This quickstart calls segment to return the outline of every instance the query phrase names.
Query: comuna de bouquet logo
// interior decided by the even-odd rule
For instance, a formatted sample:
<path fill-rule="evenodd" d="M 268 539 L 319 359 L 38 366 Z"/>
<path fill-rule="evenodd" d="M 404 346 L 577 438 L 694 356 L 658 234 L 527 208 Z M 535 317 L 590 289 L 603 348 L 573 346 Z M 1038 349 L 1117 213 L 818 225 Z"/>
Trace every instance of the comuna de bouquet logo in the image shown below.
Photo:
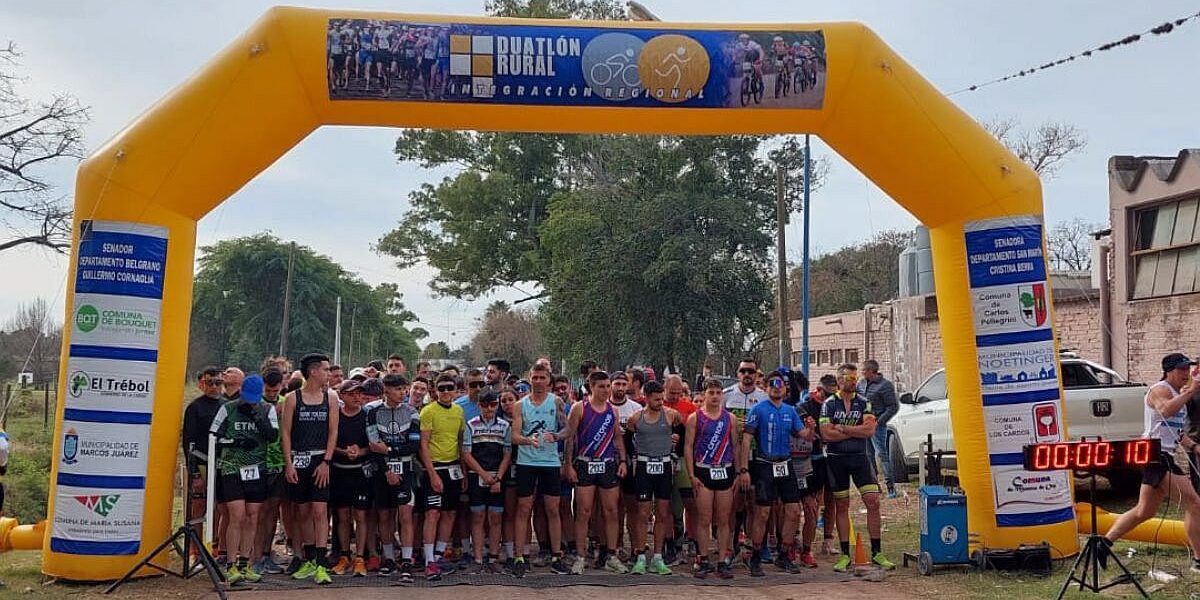
<path fill-rule="evenodd" d="M 99 312 L 93 305 L 83 305 L 77 310 L 75 319 L 76 325 L 81 332 L 88 333 L 96 329 L 99 323 Z"/>
<path fill-rule="evenodd" d="M 110 494 L 106 495 L 92 495 L 74 496 L 75 500 L 93 512 L 103 517 L 107 517 L 115 507 L 122 496 L 119 494 Z"/>

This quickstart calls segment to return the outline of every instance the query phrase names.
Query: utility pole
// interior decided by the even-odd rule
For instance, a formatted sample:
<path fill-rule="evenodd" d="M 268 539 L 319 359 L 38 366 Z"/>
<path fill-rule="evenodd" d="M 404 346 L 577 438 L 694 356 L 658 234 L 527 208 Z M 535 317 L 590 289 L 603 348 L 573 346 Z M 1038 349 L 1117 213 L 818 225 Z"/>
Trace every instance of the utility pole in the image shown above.
<path fill-rule="evenodd" d="M 790 331 L 787 306 L 788 297 L 787 280 L 786 240 L 785 231 L 788 220 L 788 214 L 786 200 L 786 178 L 784 169 L 782 165 L 776 164 L 777 225 L 778 301 L 777 311 L 779 343 L 779 365 L 791 367 L 791 354 Z"/>
<path fill-rule="evenodd" d="M 801 360 L 802 370 L 808 377 L 810 368 L 809 355 L 809 306 L 810 228 L 811 156 L 810 135 L 806 134 L 805 139 L 803 195 L 802 203 L 803 233 L 802 278 L 802 308 L 801 312 L 802 328 L 802 353 Z"/>
<path fill-rule="evenodd" d="M 335 329 L 335 338 L 333 348 L 333 364 L 341 364 L 341 339 L 342 335 L 341 324 L 341 312 L 342 300 L 339 295 L 336 300 Z"/>
<path fill-rule="evenodd" d="M 349 353 L 347 361 L 348 365 L 353 365 L 354 349 L 355 325 L 357 309 L 357 302 L 353 304 L 352 313 L 352 319 L 349 343 Z M 348 373 L 349 368 L 345 369 Z"/>
<path fill-rule="evenodd" d="M 296 246 L 294 241 L 290 245 L 283 311 L 279 351 L 278 356 L 286 356 L 287 346 L 289 331 L 289 315 L 292 291 L 295 250 Z"/>

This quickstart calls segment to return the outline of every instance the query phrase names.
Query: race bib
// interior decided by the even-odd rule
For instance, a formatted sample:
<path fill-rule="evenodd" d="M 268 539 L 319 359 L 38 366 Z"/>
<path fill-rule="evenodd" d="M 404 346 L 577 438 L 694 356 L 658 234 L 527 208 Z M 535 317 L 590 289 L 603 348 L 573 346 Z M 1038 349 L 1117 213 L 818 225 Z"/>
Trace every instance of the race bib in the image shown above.
<path fill-rule="evenodd" d="M 294 455 L 292 462 L 295 469 L 307 469 L 311 464 L 312 455 L 303 454 L 301 455 Z"/>
<path fill-rule="evenodd" d="M 777 59 L 775 62 L 775 66 L 778 68 L 782 68 L 784 65 L 784 61 L 782 60 Z"/>
<path fill-rule="evenodd" d="M 256 481 L 260 479 L 259 467 L 257 464 L 239 468 L 241 481 Z"/>
<path fill-rule="evenodd" d="M 587 475 L 603 475 L 606 471 L 606 463 L 603 461 L 589 461 L 587 464 Z"/>
<path fill-rule="evenodd" d="M 457 465 L 449 466 L 447 470 L 451 480 L 456 481 L 462 480 L 464 476 L 461 467 Z"/>
<path fill-rule="evenodd" d="M 714 481 L 722 481 L 728 479 L 728 467 L 715 467 L 710 470 L 710 479 Z"/>
<path fill-rule="evenodd" d="M 744 62 L 743 65 L 743 72 L 746 73 L 750 73 L 753 69 L 753 64 L 750 62 Z"/>
<path fill-rule="evenodd" d="M 648 461 L 646 464 L 646 473 L 650 475 L 660 475 L 664 473 L 664 463 L 661 461 Z"/>
<path fill-rule="evenodd" d="M 517 475 L 517 466 L 515 462 L 510 466 L 510 478 L 515 479 Z"/>
<path fill-rule="evenodd" d="M 789 462 L 783 461 L 784 462 L 772 463 L 772 469 L 773 477 L 780 478 L 788 476 L 789 472 Z"/>
<path fill-rule="evenodd" d="M 398 475 L 404 475 L 406 462 L 398 460 L 388 460 L 387 463 L 388 472 Z"/>

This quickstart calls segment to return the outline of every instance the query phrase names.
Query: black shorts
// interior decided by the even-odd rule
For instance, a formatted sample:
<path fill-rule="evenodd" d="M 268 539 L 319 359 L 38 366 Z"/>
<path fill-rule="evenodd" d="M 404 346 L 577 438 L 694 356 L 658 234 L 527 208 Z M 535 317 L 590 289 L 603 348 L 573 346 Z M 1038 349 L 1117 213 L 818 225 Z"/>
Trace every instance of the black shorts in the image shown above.
<path fill-rule="evenodd" d="M 553 466 L 535 466 L 518 464 L 516 468 L 516 482 L 517 496 L 521 498 L 532 496 L 536 493 L 546 496 L 557 497 L 561 496 L 561 471 L 559 467 Z"/>
<path fill-rule="evenodd" d="M 851 481 L 861 494 L 874 493 L 879 493 L 880 489 L 876 477 L 874 466 L 869 458 L 865 453 L 849 455 L 830 455 L 825 459 L 828 470 L 830 488 L 835 498 L 848 498 Z"/>
<path fill-rule="evenodd" d="M 353 468 L 344 468 L 330 465 L 331 479 L 330 505 L 335 508 L 352 508 L 358 510 L 366 510 L 372 508 L 372 481 L 364 471 L 364 465 L 359 465 Z"/>
<path fill-rule="evenodd" d="M 487 510 L 491 512 L 503 512 L 505 499 L 503 479 L 499 492 L 492 492 L 490 486 L 484 486 L 477 474 L 470 474 L 469 479 L 468 495 L 470 508 L 474 512 L 480 512 Z"/>
<path fill-rule="evenodd" d="M 267 487 L 264 473 L 254 480 L 245 481 L 238 473 L 228 475 L 221 475 L 216 482 L 216 500 L 220 503 L 236 501 L 244 501 L 248 503 L 263 503 L 267 497 Z"/>
<path fill-rule="evenodd" d="M 756 459 L 750 462 L 749 472 L 754 492 L 755 502 L 758 506 L 772 506 L 777 500 L 786 503 L 795 503 L 800 501 L 800 489 L 790 459 L 785 459 L 778 463 L 767 462 Z M 776 475 L 775 468 L 780 469 L 780 474 Z"/>
<path fill-rule="evenodd" d="M 821 495 L 829 485 L 829 478 L 826 458 L 812 460 L 813 471 L 806 476 L 807 488 L 807 493 L 811 495 Z"/>
<path fill-rule="evenodd" d="M 719 492 L 731 489 L 737 474 L 733 466 L 731 465 L 720 467 L 708 467 L 698 464 L 694 466 L 696 477 L 704 488 L 715 492 Z M 715 474 L 720 475 L 716 478 L 712 477 Z"/>
<path fill-rule="evenodd" d="M 465 473 L 459 464 L 434 463 L 435 470 L 433 476 L 439 477 L 442 483 L 443 493 L 436 493 L 431 483 L 430 473 L 423 473 L 421 481 L 426 510 L 453 511 L 457 510 L 463 491 L 463 483 L 465 479 Z M 456 480 L 453 475 L 459 476 Z"/>
<path fill-rule="evenodd" d="M 378 50 L 374 52 L 373 61 L 376 64 L 385 66 L 390 65 L 392 58 L 391 52 Z"/>
<path fill-rule="evenodd" d="M 328 503 L 330 498 L 330 486 L 318 487 L 315 481 L 315 465 L 302 469 L 296 469 L 297 477 L 297 484 L 287 483 L 286 488 L 287 497 L 292 503 L 301 504 L 316 502 Z"/>
<path fill-rule="evenodd" d="M 286 479 L 282 472 L 275 473 L 270 472 L 266 474 L 266 490 L 268 499 L 281 499 L 285 497 L 285 485 Z"/>
<path fill-rule="evenodd" d="M 1166 452 L 1162 452 L 1158 461 L 1146 465 L 1142 471 L 1142 484 L 1152 487 L 1156 487 L 1166 478 L 1168 473 L 1172 473 L 1183 475 L 1183 471 L 1176 463 L 1173 456 Z M 1194 486 L 1196 480 L 1192 479 Z"/>
<path fill-rule="evenodd" d="M 633 473 L 634 469 L 633 465 L 627 463 L 627 467 L 626 471 L 627 475 L 624 479 L 619 480 L 621 492 L 622 495 L 627 496 L 636 496 L 638 492 L 635 479 L 631 474 Z"/>
<path fill-rule="evenodd" d="M 670 460 L 662 461 L 654 461 L 656 473 L 652 474 L 648 472 L 651 461 L 635 460 L 633 477 L 626 477 L 633 480 L 638 502 L 646 502 L 654 500 L 670 501 L 672 497 L 674 476 L 673 464 Z"/>
<path fill-rule="evenodd" d="M 374 486 L 373 497 L 374 507 L 380 509 L 392 509 L 404 506 L 414 506 L 417 495 L 414 490 L 418 478 L 414 468 L 415 462 L 411 460 L 395 464 L 399 471 L 400 481 L 395 485 L 390 485 L 384 472 L 376 473 L 372 480 Z"/>
<path fill-rule="evenodd" d="M 345 53 L 331 53 L 329 56 L 329 60 L 333 62 L 335 68 L 339 68 L 344 66 L 346 57 Z"/>
<path fill-rule="evenodd" d="M 619 462 L 615 459 L 591 461 L 583 458 L 576 458 L 573 465 L 577 478 L 576 487 L 598 487 L 602 489 L 614 489 L 620 481 L 617 472 Z M 592 472 L 593 468 L 597 472 Z"/>

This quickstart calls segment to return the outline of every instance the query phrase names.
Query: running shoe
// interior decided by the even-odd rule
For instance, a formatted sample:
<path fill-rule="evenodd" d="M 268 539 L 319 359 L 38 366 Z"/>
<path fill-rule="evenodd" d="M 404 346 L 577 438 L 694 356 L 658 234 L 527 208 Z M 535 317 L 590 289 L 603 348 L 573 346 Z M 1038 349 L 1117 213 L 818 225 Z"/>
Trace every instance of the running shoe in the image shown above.
<path fill-rule="evenodd" d="M 382 563 L 381 557 L 377 555 L 374 555 L 365 560 L 365 567 L 367 571 L 375 572 L 379 570 Z"/>
<path fill-rule="evenodd" d="M 531 561 L 532 566 L 537 567 L 544 567 L 551 562 L 549 553 L 540 552 L 533 557 Z"/>
<path fill-rule="evenodd" d="M 396 570 L 397 566 L 394 559 L 384 559 L 381 563 L 377 573 L 381 576 L 389 576 Z"/>
<path fill-rule="evenodd" d="M 821 554 L 828 556 L 834 556 L 840 554 L 840 550 L 831 538 L 825 538 L 822 543 Z"/>
<path fill-rule="evenodd" d="M 351 567 L 351 562 L 348 556 L 343 555 L 339 557 L 338 561 L 334 565 L 331 570 L 334 575 L 341 576 L 347 573 Z"/>
<path fill-rule="evenodd" d="M 414 578 L 412 572 L 414 567 L 411 561 L 405 561 L 400 565 L 399 576 L 399 580 L 403 583 L 412 583 Z"/>
<path fill-rule="evenodd" d="M 303 567 L 304 561 L 298 556 L 293 556 L 288 566 L 284 571 L 284 574 L 289 575 L 293 575 Z"/>
<path fill-rule="evenodd" d="M 248 566 L 242 570 L 241 572 L 244 583 L 259 583 L 262 579 L 261 574 L 252 566 Z"/>
<path fill-rule="evenodd" d="M 645 555 L 644 553 L 638 555 L 637 559 L 629 572 L 636 575 L 644 575 L 647 571 L 647 567 Z"/>
<path fill-rule="evenodd" d="M 364 577 L 367 575 L 368 569 L 365 561 L 360 557 L 355 557 L 353 564 L 353 577 Z"/>
<path fill-rule="evenodd" d="M 793 562 L 786 552 L 781 552 L 775 562 L 775 566 L 782 571 L 793 574 L 799 572 L 799 568 L 797 564 Z"/>
<path fill-rule="evenodd" d="M 284 573 L 283 568 L 273 560 L 271 556 L 263 556 L 257 564 L 255 569 L 262 574 L 270 574 L 275 575 Z"/>
<path fill-rule="evenodd" d="M 718 578 L 728 580 L 734 577 L 732 570 L 732 564 L 729 560 L 718 563 L 716 570 L 716 574 Z"/>
<path fill-rule="evenodd" d="M 504 573 L 504 566 L 500 563 L 496 561 L 490 561 L 485 565 L 485 569 L 488 574 L 498 575 Z"/>
<path fill-rule="evenodd" d="M 300 567 L 300 568 L 293 573 L 292 577 L 297 580 L 301 580 L 313 577 L 317 569 L 317 566 L 314 561 L 305 561 Z"/>
<path fill-rule="evenodd" d="M 448 575 L 455 573 L 458 569 L 458 568 L 454 561 L 443 558 L 436 561 L 441 573 L 441 574 Z"/>
<path fill-rule="evenodd" d="M 851 564 L 851 560 L 850 556 L 846 555 L 841 555 L 835 564 L 834 563 L 833 570 L 836 572 L 846 572 Z"/>
<path fill-rule="evenodd" d="M 811 552 L 803 552 L 799 558 L 800 563 L 809 568 L 817 568 L 818 564 L 814 556 Z"/>
<path fill-rule="evenodd" d="M 226 571 L 226 582 L 231 586 L 239 583 L 244 580 L 244 576 L 239 568 L 235 565 L 230 565 Z"/>
<path fill-rule="evenodd" d="M 437 561 L 428 563 L 426 567 L 425 572 L 425 579 L 428 581 L 438 581 L 442 579 L 442 572 Z"/>
<path fill-rule="evenodd" d="M 327 585 L 332 583 L 332 580 L 326 568 L 319 564 L 314 571 L 313 578 L 314 583 L 321 585 Z"/>
<path fill-rule="evenodd" d="M 518 578 L 524 578 L 529 568 L 529 566 L 523 558 L 514 560 L 512 570 L 513 577 Z"/>
<path fill-rule="evenodd" d="M 572 563 L 571 573 L 575 575 L 582 575 L 585 571 L 587 559 L 582 556 L 576 556 Z"/>
<path fill-rule="evenodd" d="M 768 544 L 763 547 L 760 552 L 760 559 L 761 563 L 765 563 L 770 564 L 774 562 L 774 558 L 773 554 L 771 550 L 771 545 Z"/>
<path fill-rule="evenodd" d="M 663 576 L 672 575 L 672 571 L 666 564 L 662 557 L 654 557 L 651 562 L 649 569 L 649 572 L 653 574 Z"/>
<path fill-rule="evenodd" d="M 748 564 L 749 570 L 749 574 L 753 577 L 762 577 L 766 575 L 762 568 L 762 558 L 760 553 L 755 553 L 750 559 Z"/>
<path fill-rule="evenodd" d="M 475 575 L 481 573 L 483 570 L 483 564 L 472 560 L 463 567 L 460 563 L 460 573 L 468 575 Z"/>
<path fill-rule="evenodd" d="M 629 570 L 622 561 L 620 557 L 616 555 L 611 555 L 605 563 L 605 570 L 619 574 L 627 574 Z"/>
<path fill-rule="evenodd" d="M 701 560 L 698 564 L 693 574 L 696 579 L 705 579 L 713 573 L 713 569 L 710 563 L 706 560 Z"/>
<path fill-rule="evenodd" d="M 572 568 L 568 567 L 563 561 L 561 557 L 555 557 L 553 561 L 550 564 L 550 570 L 554 573 L 560 575 L 565 575 L 572 574 Z"/>
<path fill-rule="evenodd" d="M 872 560 L 873 563 L 885 570 L 894 570 L 897 566 L 891 561 L 881 552 L 878 552 L 873 555 Z"/>

